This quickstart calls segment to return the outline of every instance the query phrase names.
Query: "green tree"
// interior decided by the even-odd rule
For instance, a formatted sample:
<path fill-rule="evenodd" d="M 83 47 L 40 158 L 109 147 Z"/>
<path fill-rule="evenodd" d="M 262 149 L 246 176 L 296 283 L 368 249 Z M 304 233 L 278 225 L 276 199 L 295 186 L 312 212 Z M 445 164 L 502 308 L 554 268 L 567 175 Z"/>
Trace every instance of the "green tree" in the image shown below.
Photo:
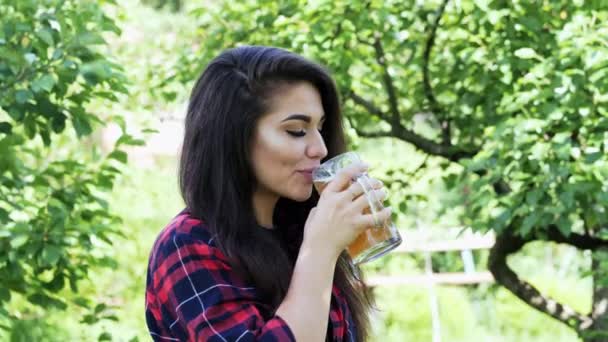
<path fill-rule="evenodd" d="M 168 7 L 169 7 L 171 11 L 176 12 L 180 11 L 182 9 L 183 5 L 182 1 L 180 0 L 142 0 L 142 3 L 152 6 L 157 9 L 162 9 Z"/>
<path fill-rule="evenodd" d="M 115 226 L 120 220 L 109 211 L 109 206 L 105 198 L 127 157 L 121 147 L 143 143 L 126 134 L 124 123 L 118 116 L 106 115 L 102 118 L 91 111 L 91 104 L 116 101 L 119 94 L 127 92 L 126 81 L 119 66 L 113 63 L 104 55 L 105 35 L 121 33 L 113 20 L 104 13 L 102 6 L 111 1 L 30 0 L 0 0 L 0 280 L 0 322 L 5 329 L 10 329 L 27 312 L 54 309 L 64 310 L 71 304 L 82 306 L 86 310 L 82 322 L 92 324 L 101 319 L 113 319 L 107 305 L 78 292 L 78 285 L 94 267 L 115 265 L 113 259 L 104 253 L 104 248 L 120 235 Z M 121 123 L 123 133 L 110 154 L 103 157 L 88 137 L 105 119 Z"/>
<path fill-rule="evenodd" d="M 343 97 L 343 106 L 350 126 L 362 138 L 388 137 L 408 142 L 433 159 L 441 161 L 446 185 L 459 194 L 463 222 L 479 231 L 494 230 L 498 240 L 490 253 L 488 264 L 497 282 L 530 306 L 564 323 L 588 341 L 605 341 L 608 328 L 606 281 L 608 270 L 602 252 L 608 245 L 608 160 L 606 156 L 608 145 L 608 5 L 602 1 L 493 1 L 489 0 L 433 1 L 262 1 L 222 2 L 215 9 L 201 8 L 192 12 L 200 21 L 198 44 L 189 47 L 166 81 L 184 82 L 192 80 L 207 61 L 221 50 L 240 44 L 260 44 L 284 47 L 321 61 L 334 73 Z M 579 312 L 544 295 L 509 267 L 506 259 L 531 241 L 566 244 L 593 252 L 594 305 L 589 312 Z M 393 169 L 391 178 L 405 184 L 409 175 Z"/>

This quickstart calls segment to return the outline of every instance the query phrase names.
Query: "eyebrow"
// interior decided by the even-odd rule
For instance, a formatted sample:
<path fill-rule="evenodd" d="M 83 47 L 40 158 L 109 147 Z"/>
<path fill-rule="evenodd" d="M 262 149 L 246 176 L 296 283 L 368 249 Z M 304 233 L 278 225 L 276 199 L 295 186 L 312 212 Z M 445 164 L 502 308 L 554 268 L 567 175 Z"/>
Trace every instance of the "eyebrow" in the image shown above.
<path fill-rule="evenodd" d="M 293 114 L 281 121 L 282 122 L 283 122 L 291 120 L 299 120 L 303 121 L 307 123 L 310 123 L 312 119 L 311 116 L 303 114 Z M 324 121 L 326 117 L 327 116 L 323 115 L 320 121 Z"/>

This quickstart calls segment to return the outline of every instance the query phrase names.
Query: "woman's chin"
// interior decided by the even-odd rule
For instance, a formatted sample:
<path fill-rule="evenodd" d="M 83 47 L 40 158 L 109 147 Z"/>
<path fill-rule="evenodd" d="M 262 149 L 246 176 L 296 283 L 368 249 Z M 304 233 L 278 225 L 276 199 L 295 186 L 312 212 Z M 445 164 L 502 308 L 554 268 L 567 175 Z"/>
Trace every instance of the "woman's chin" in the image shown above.
<path fill-rule="evenodd" d="M 294 201 L 299 202 L 303 202 L 307 200 L 311 197 L 312 193 L 312 187 L 308 188 L 310 189 L 300 191 L 292 193 L 287 197 Z"/>

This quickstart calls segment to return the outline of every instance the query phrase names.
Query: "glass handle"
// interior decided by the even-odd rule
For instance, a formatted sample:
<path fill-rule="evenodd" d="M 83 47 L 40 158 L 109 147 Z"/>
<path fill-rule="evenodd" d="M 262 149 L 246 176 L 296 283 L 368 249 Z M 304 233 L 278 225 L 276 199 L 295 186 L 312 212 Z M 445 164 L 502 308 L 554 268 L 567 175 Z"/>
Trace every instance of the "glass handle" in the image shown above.
<path fill-rule="evenodd" d="M 365 174 L 364 174 L 356 178 L 356 181 L 362 186 L 364 193 L 369 203 L 370 211 L 374 220 L 375 227 L 381 227 L 381 223 L 377 217 L 378 213 L 383 209 L 382 204 L 375 195 L 374 190 L 370 183 L 370 178 Z"/>

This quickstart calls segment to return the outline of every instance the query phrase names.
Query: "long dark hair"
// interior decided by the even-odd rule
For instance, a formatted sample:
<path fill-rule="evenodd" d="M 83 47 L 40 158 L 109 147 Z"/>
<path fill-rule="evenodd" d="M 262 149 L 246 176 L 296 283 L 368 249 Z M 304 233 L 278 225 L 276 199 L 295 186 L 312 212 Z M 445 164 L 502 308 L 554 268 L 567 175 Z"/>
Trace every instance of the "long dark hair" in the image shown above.
<path fill-rule="evenodd" d="M 191 215 L 204 221 L 216 238 L 219 248 L 231 259 L 234 268 L 255 285 L 263 303 L 270 304 L 270 313 L 274 313 L 286 295 L 303 234 L 303 227 L 310 210 L 318 203 L 319 196 L 315 191 L 307 201 L 301 202 L 280 198 L 275 208 L 273 221 L 276 227 L 273 231 L 258 226 L 254 213 L 252 199 L 256 184 L 250 157 L 252 137 L 259 118 L 268 111 L 270 98 L 280 86 L 298 82 L 308 82 L 316 87 L 320 95 L 326 118 L 322 135 L 328 150 L 326 160 L 344 151 L 345 145 L 338 93 L 334 81 L 324 68 L 300 56 L 278 48 L 257 46 L 244 46 L 225 51 L 210 62 L 197 81 L 192 91 L 185 122 L 185 134 L 182 148 L 179 175 L 181 193 Z M 338 260 L 333 281 L 345 296 L 354 319 L 358 340 L 363 342 L 369 333 L 370 298 L 350 259 L 344 252 Z"/>

